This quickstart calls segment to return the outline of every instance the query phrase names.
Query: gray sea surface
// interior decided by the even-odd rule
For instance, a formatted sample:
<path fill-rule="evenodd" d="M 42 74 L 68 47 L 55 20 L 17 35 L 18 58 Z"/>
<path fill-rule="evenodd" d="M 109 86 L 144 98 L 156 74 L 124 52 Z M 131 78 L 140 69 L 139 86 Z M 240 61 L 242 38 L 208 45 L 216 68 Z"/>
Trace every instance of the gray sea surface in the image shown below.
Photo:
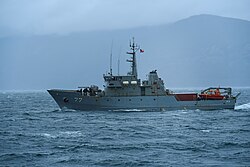
<path fill-rule="evenodd" d="M 218 110 L 212 111 L 190 110 L 161 111 L 157 112 L 121 111 L 83 111 L 61 110 L 46 91 L 26 92 L 0 92 L 0 166 L 115 166 L 234 166 L 250 166 L 250 88 L 237 88 L 234 92 L 242 92 L 237 102 L 235 110 Z"/>

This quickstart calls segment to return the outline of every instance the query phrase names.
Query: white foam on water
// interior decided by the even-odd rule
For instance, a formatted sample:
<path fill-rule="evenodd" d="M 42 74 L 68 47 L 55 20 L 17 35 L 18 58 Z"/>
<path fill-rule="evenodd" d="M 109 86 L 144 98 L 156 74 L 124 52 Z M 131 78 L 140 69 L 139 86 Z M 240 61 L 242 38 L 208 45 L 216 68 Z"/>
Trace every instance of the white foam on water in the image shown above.
<path fill-rule="evenodd" d="M 116 110 L 108 110 L 111 111 L 126 111 L 130 112 L 141 111 L 148 111 L 144 109 L 118 109 Z"/>
<path fill-rule="evenodd" d="M 235 110 L 245 110 L 250 109 L 250 103 L 247 103 L 242 105 L 236 106 L 235 105 Z"/>
<path fill-rule="evenodd" d="M 59 132 L 54 134 L 45 133 L 42 133 L 41 135 L 48 138 L 62 138 L 60 137 L 67 138 L 78 137 L 82 136 L 82 133 L 79 131 L 67 131 L 63 132 Z"/>
<path fill-rule="evenodd" d="M 68 137 L 77 137 L 82 136 L 82 133 L 79 131 L 67 131 L 63 132 L 59 132 L 59 136 Z"/>
<path fill-rule="evenodd" d="M 139 109 L 126 109 L 123 111 L 133 111 L 131 112 L 136 111 L 145 111 L 147 110 Z"/>
<path fill-rule="evenodd" d="M 56 136 L 51 134 L 46 133 L 44 133 L 42 134 L 41 135 L 48 138 L 56 138 Z"/>

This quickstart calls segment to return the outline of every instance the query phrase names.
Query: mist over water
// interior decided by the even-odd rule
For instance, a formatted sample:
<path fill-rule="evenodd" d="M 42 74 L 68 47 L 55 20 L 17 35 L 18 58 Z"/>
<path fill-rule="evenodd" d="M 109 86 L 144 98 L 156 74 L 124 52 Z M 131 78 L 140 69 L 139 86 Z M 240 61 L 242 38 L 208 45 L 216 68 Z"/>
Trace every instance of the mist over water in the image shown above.
<path fill-rule="evenodd" d="M 6 166 L 210 166 L 248 166 L 250 161 L 249 157 L 250 151 L 250 89 L 233 89 L 234 93 L 238 92 L 242 93 L 237 101 L 235 110 L 217 110 L 213 111 L 191 110 L 181 110 L 156 112 L 134 111 L 102 111 L 92 112 L 88 111 L 60 110 L 56 104 L 47 92 L 0 92 L 0 157 L 1 165 Z M 178 90 L 181 91 L 197 91 L 190 89 Z"/>
<path fill-rule="evenodd" d="M 0 38 L 0 53 L 1 57 L 0 66 L 0 90 L 18 90 L 49 89 L 53 88 L 72 89 L 81 86 L 97 85 L 103 89 L 103 75 L 109 71 L 110 64 L 109 59 L 111 52 L 111 44 L 113 40 L 113 47 L 112 51 L 113 59 L 113 72 L 116 76 L 118 72 L 118 58 L 120 61 L 120 75 L 126 75 L 130 70 L 130 64 L 125 61 L 130 58 L 126 54 L 129 48 L 129 40 L 135 36 L 135 41 L 145 52 L 137 55 L 138 74 L 141 79 L 145 79 L 147 74 L 153 70 L 158 70 L 159 75 L 163 80 L 167 88 L 180 87 L 184 87 L 233 86 L 239 86 L 246 87 L 250 85 L 250 81 L 248 73 L 250 64 L 250 22 L 245 20 L 236 19 L 210 15 L 197 15 L 169 24 L 118 30 L 105 31 L 80 32 L 64 35 L 49 35 L 17 36 Z"/>

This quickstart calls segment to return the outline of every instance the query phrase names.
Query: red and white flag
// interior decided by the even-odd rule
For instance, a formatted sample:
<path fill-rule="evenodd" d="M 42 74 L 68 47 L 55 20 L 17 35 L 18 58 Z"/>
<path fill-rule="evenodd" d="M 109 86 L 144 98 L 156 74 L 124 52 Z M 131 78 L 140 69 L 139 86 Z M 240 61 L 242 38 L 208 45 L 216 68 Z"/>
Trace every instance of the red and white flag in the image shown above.
<path fill-rule="evenodd" d="M 140 49 L 140 53 L 144 53 L 144 50 L 142 49 Z"/>

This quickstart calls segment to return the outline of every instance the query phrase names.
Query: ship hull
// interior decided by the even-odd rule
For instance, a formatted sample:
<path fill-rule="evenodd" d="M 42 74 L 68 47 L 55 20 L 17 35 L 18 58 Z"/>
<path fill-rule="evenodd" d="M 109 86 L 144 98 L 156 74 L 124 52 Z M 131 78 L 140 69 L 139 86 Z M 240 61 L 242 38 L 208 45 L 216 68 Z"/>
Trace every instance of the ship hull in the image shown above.
<path fill-rule="evenodd" d="M 211 110 L 230 109 L 234 109 L 236 101 L 234 98 L 225 100 L 204 100 L 182 101 L 177 101 L 174 95 L 158 96 L 131 96 L 111 97 L 101 96 L 103 97 L 95 96 L 85 96 L 80 92 L 73 90 L 57 90 L 53 89 L 48 91 L 53 98 L 61 109 L 65 108 L 70 109 L 86 111 L 95 111 L 112 110 L 116 111 L 117 110 L 152 111 L 157 110 L 155 111 L 164 110 L 193 110 L 197 109 L 204 110 Z"/>

